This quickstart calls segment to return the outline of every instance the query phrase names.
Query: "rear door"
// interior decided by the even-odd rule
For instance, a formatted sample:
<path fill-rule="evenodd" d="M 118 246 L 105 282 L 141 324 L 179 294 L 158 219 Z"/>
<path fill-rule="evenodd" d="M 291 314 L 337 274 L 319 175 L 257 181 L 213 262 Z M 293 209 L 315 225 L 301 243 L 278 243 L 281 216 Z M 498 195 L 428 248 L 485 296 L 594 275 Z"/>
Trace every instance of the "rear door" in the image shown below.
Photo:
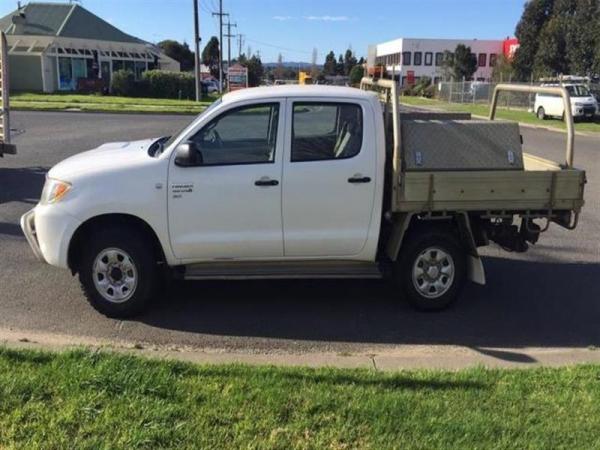
<path fill-rule="evenodd" d="M 284 165 L 282 202 L 284 239 L 284 253 L 286 257 L 338 257 L 359 255 L 367 240 L 373 211 L 376 181 L 376 140 L 366 131 L 372 131 L 374 126 L 372 114 L 365 114 L 369 106 L 357 101 L 318 101 L 297 99 L 288 101 L 288 122 Z"/>

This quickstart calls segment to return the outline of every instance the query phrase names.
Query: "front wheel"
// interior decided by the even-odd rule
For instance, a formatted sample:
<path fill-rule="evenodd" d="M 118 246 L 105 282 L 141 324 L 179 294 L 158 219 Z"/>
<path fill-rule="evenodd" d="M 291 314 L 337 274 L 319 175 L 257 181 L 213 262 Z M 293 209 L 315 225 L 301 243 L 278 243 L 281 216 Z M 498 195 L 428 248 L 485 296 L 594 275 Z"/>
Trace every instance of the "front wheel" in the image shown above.
<path fill-rule="evenodd" d="M 157 266 L 151 247 L 140 234 L 128 228 L 113 227 L 103 230 L 93 235 L 90 242 L 84 248 L 79 269 L 79 277 L 82 288 L 89 302 L 96 310 L 109 317 L 116 318 L 128 318 L 140 313 L 147 307 L 157 286 Z"/>
<path fill-rule="evenodd" d="M 395 280 L 401 289 L 404 297 L 412 306 L 419 310 L 432 311 L 442 310 L 454 302 L 460 294 L 466 278 L 466 253 L 457 238 L 450 232 L 429 230 L 408 234 L 396 264 L 394 274 Z"/>
<path fill-rule="evenodd" d="M 546 119 L 546 115 L 545 110 L 543 107 L 539 107 L 537 111 L 537 116 L 539 120 L 544 120 Z"/>

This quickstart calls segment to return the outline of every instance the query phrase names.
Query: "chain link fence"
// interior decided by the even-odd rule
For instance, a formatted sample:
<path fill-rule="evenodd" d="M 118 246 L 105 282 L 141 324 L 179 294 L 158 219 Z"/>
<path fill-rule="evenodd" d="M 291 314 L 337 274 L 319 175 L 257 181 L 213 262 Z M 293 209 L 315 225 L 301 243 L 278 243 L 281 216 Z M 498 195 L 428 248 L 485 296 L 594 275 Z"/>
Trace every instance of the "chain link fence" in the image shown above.
<path fill-rule="evenodd" d="M 490 105 L 494 90 L 498 83 L 475 81 L 466 81 L 464 82 L 439 82 L 436 86 L 436 98 L 449 103 Z M 498 106 L 507 108 L 522 109 L 532 111 L 534 106 L 535 98 L 535 94 L 507 92 L 503 92 L 500 94 Z M 600 84 L 589 84 L 590 91 L 600 100 Z M 513 83 L 514 84 L 519 84 L 531 86 L 538 86 L 543 83 Z"/>

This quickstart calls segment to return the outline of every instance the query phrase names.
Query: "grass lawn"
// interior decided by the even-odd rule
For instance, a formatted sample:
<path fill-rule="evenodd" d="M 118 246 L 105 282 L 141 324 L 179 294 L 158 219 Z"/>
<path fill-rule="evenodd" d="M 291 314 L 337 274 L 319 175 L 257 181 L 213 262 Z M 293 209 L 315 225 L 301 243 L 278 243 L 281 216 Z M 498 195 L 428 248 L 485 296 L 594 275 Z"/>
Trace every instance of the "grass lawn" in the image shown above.
<path fill-rule="evenodd" d="M 365 370 L 256 368 L 236 365 L 220 366 L 202 366 L 83 351 L 56 354 L 0 349 L 0 448 L 127 448 L 224 448 L 335 449 L 364 448 L 474 449 L 493 448 L 520 449 L 600 449 L 600 366 L 584 366 L 558 369 L 504 370 L 474 369 L 456 372 L 417 371 L 388 374 Z"/>
<path fill-rule="evenodd" d="M 463 104 L 449 103 L 436 100 L 419 97 L 403 96 L 400 102 L 406 105 L 430 107 L 450 111 L 454 111 L 469 112 L 470 114 L 488 117 L 489 113 L 489 106 L 480 104 Z M 539 120 L 534 114 L 522 109 L 507 109 L 498 107 L 497 117 L 522 123 L 552 128 L 567 129 L 563 121 L 556 119 L 550 119 L 543 121 Z M 574 125 L 577 131 L 588 132 L 600 132 L 600 119 L 597 118 L 595 122 L 578 122 Z"/>
<path fill-rule="evenodd" d="M 41 94 L 21 93 L 11 95 L 11 108 L 17 110 L 68 110 L 72 109 L 91 112 L 117 112 L 152 113 L 198 114 L 214 101 L 214 97 L 207 97 L 200 102 L 185 100 L 142 98 L 135 98 L 111 96 L 67 94 Z"/>

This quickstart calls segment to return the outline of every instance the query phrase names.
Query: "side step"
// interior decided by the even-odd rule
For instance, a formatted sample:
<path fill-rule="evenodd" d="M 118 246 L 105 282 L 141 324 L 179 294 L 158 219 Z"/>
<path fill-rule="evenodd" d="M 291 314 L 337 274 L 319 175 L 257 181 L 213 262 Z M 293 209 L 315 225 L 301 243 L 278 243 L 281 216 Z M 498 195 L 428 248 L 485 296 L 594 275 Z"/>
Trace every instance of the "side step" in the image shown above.
<path fill-rule="evenodd" d="M 177 272 L 184 280 L 234 280 L 263 279 L 335 279 L 350 278 L 375 279 L 382 278 L 383 274 L 375 263 L 369 262 L 339 261 L 288 261 L 282 262 L 213 262 L 181 266 Z"/>

